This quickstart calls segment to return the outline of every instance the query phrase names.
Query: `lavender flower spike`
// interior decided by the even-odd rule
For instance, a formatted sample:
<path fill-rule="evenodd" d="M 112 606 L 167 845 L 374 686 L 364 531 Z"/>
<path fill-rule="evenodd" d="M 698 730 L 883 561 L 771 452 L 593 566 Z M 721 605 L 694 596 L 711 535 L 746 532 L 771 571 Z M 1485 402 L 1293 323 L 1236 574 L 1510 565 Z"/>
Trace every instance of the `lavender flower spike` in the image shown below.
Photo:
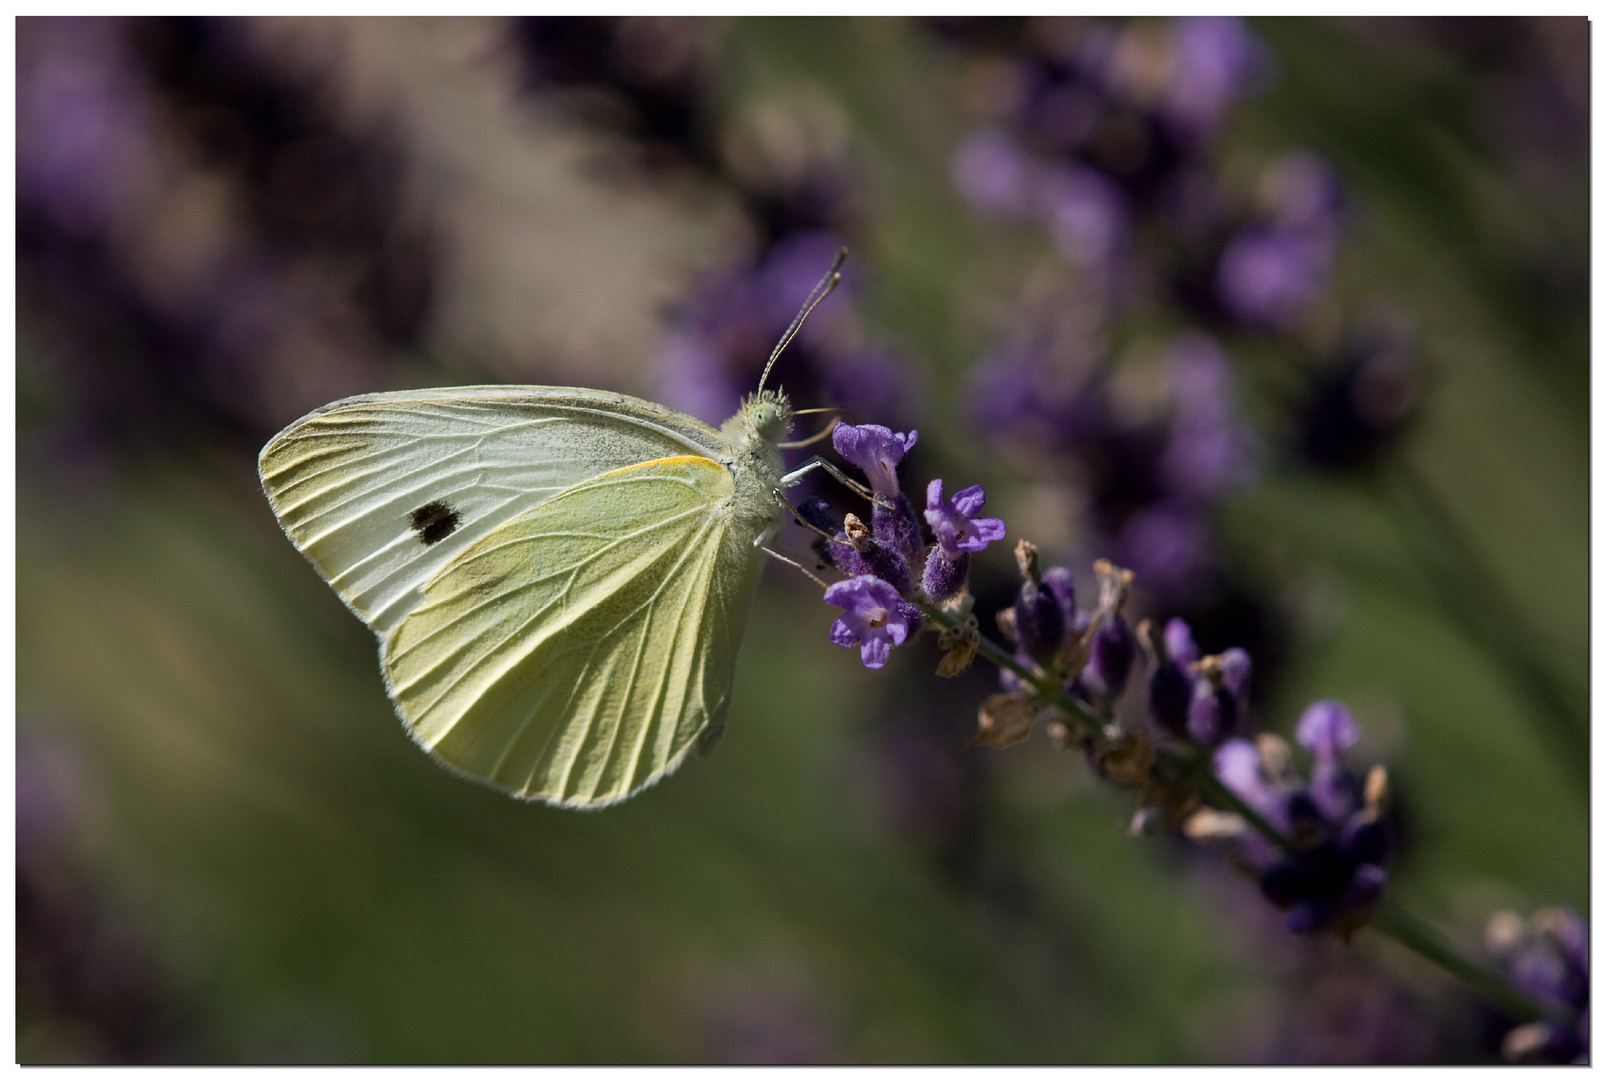
<path fill-rule="evenodd" d="M 1002 539 L 1007 528 L 1001 519 L 973 517 L 984 507 L 985 495 L 983 488 L 977 485 L 959 491 L 949 499 L 943 497 L 943 480 L 935 479 L 928 485 L 925 515 L 942 550 L 953 557 L 962 552 L 981 552 L 990 542 Z"/>
<path fill-rule="evenodd" d="M 906 434 L 896 433 L 881 425 L 859 425 L 837 424 L 833 434 L 833 444 L 838 453 L 865 473 L 875 493 L 894 498 L 901 493 L 895 469 L 906 452 L 914 446 L 918 435 L 917 431 L 911 431 Z"/>
<path fill-rule="evenodd" d="M 831 585 L 824 593 L 825 603 L 844 608 L 843 615 L 835 620 L 830 633 L 831 641 L 844 647 L 859 646 L 862 661 L 867 668 L 878 669 L 885 664 L 893 647 L 905 643 L 910 633 L 909 607 L 891 585 L 876 577 L 864 575 Z"/>

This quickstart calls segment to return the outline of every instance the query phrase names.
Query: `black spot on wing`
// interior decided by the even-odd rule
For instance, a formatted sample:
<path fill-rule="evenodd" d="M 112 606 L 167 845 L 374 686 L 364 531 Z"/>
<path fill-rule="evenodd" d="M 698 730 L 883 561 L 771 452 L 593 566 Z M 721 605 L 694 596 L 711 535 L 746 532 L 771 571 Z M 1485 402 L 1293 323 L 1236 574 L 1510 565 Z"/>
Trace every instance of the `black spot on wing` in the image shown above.
<path fill-rule="evenodd" d="M 444 539 L 456 530 L 460 522 L 460 514 L 443 501 L 437 500 L 426 504 L 413 511 L 410 516 L 411 529 L 417 532 L 424 545 L 432 545 Z"/>

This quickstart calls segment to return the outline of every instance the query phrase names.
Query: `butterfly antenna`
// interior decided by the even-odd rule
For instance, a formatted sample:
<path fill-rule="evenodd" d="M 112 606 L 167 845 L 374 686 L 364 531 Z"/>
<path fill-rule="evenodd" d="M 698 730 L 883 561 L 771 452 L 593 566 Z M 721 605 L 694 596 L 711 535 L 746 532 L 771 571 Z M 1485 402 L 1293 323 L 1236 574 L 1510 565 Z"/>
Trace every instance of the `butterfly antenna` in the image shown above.
<path fill-rule="evenodd" d="M 838 416 L 833 418 L 828 426 L 814 435 L 802 440 L 785 442 L 776 444 L 779 448 L 788 449 L 802 448 L 821 441 L 831 435 L 837 425 L 841 422 L 841 418 Z M 806 410 L 808 412 L 827 411 L 829 410 Z"/>
<path fill-rule="evenodd" d="M 844 246 L 839 251 L 829 271 L 814 288 L 800 311 L 783 334 L 769 357 L 759 381 L 757 392 L 761 393 L 769 373 L 778 357 L 796 335 L 806 318 L 819 303 L 832 292 L 841 279 L 840 271 L 849 250 Z"/>

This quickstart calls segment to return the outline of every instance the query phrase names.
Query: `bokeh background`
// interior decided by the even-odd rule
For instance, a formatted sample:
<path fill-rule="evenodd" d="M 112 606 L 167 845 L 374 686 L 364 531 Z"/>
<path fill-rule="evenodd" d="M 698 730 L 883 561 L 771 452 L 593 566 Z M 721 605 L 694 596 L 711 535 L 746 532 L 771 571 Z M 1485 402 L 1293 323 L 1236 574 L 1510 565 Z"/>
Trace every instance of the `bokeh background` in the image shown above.
<path fill-rule="evenodd" d="M 974 583 L 985 630 L 1013 587 L 1012 540 L 1027 536 L 1081 577 L 1104 555 L 1138 571 L 1133 616 L 1188 616 L 1205 650 L 1251 649 L 1256 722 L 1285 734 L 1310 699 L 1343 697 L 1366 729 L 1358 757 L 1390 764 L 1402 823 L 1393 894 L 1472 950 L 1491 911 L 1560 903 L 1587 910 L 1588 26 L 1586 20 L 20 20 L 17 29 L 17 1057 L 28 1062 L 1491 1062 L 1507 1022 L 1386 939 L 1297 939 L 1216 851 L 1124 835 L 1133 805 L 1039 735 L 1005 751 L 965 748 L 994 672 L 938 682 L 928 639 L 871 673 L 826 638 L 833 613 L 799 574 L 770 566 L 746 637 L 727 734 L 717 752 L 629 803 L 592 815 L 521 804 L 446 774 L 405 738 L 384 696 L 371 638 L 279 533 L 254 477 L 257 448 L 304 411 L 350 393 L 477 381 L 577 384 L 637 392 L 716 421 L 728 413 L 838 242 L 852 246 L 846 281 L 777 370 L 799 406 L 844 405 L 855 420 L 920 431 L 904 482 L 983 483 L 1010 536 L 978 560 Z"/>

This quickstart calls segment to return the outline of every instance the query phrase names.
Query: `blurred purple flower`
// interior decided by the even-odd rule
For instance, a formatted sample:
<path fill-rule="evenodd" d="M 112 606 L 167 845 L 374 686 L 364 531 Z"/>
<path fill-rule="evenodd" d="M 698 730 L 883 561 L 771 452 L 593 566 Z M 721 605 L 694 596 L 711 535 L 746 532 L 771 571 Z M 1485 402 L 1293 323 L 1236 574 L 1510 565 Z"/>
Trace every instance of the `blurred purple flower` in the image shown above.
<path fill-rule="evenodd" d="M 916 369 L 907 362 L 901 350 L 886 342 L 874 342 L 858 348 L 846 350 L 822 350 L 816 358 L 823 371 L 825 400 L 850 408 L 859 415 L 886 417 L 916 415 L 919 410 L 920 389 Z"/>
<path fill-rule="evenodd" d="M 1232 371 L 1223 349 L 1207 334 L 1196 332 L 1181 335 L 1168 349 L 1168 374 L 1177 401 L 1169 438 L 1160 466 L 1167 488 L 1176 494 L 1191 499 L 1213 499 L 1244 480 L 1249 470 L 1251 438 L 1247 430 L 1233 419 Z"/>
<path fill-rule="evenodd" d="M 1220 299 L 1233 314 L 1247 322 L 1282 330 L 1294 326 L 1327 289 L 1331 269 L 1334 239 L 1329 233 L 1297 229 L 1250 226 L 1238 234 L 1227 246 L 1220 259 L 1217 281 Z"/>
<path fill-rule="evenodd" d="M 1518 1063 L 1587 1064 L 1590 1060 L 1590 967 L 1588 929 L 1585 920 L 1570 908 L 1540 908 L 1527 921 L 1512 911 L 1497 912 L 1489 921 L 1485 932 L 1489 951 L 1517 986 L 1536 998 L 1565 1005 L 1578 1014 L 1575 1022 L 1567 1024 L 1552 1020 L 1533 1021 L 1511 1029 L 1504 1037 L 1502 1047 L 1505 1058 Z"/>
<path fill-rule="evenodd" d="M 1213 547 L 1211 530 L 1202 514 L 1174 500 L 1164 500 L 1147 505 L 1132 515 L 1120 530 L 1114 545 L 1123 564 L 1132 568 L 1149 587 L 1164 593 L 1185 593 L 1199 585 L 1207 574 Z"/>
<path fill-rule="evenodd" d="M 1213 766 L 1215 775 L 1223 784 L 1252 808 L 1263 814 L 1271 813 L 1277 798 L 1262 774 L 1260 752 L 1252 742 L 1241 738 L 1232 738 L 1221 745 L 1214 751 Z"/>
<path fill-rule="evenodd" d="M 1217 667 L 1194 678 L 1192 699 L 1187 708 L 1186 729 L 1191 739 L 1202 745 L 1212 745 L 1235 733 L 1246 713 L 1248 683 L 1251 667 L 1249 655 L 1241 648 L 1231 648 L 1217 658 Z"/>
<path fill-rule="evenodd" d="M 1180 17 L 1172 20 L 1172 67 L 1160 108 L 1173 131 L 1190 142 L 1205 141 L 1218 133 L 1232 104 L 1258 87 L 1268 72 L 1269 56 L 1264 46 L 1238 17 Z"/>
<path fill-rule="evenodd" d="M 1027 575 L 1023 577 L 1012 608 L 1016 655 L 1025 663 L 1051 664 L 1064 644 L 1066 633 L 1072 629 L 1074 598 L 1071 585 L 1066 604 L 1058 589 L 1042 587 L 1047 581 L 1037 582 Z"/>
<path fill-rule="evenodd" d="M 1296 733 L 1297 741 L 1311 751 L 1314 757 L 1309 792 L 1323 814 L 1332 819 L 1351 813 L 1358 801 L 1358 790 L 1342 765 L 1342 758 L 1345 751 L 1357 742 L 1361 733 L 1349 710 L 1338 701 L 1324 700 L 1311 704 L 1301 716 Z"/>
<path fill-rule="evenodd" d="M 840 237 L 827 231 L 814 230 L 789 234 L 772 248 L 754 277 L 762 308 L 777 336 L 794 318 L 843 245 Z M 817 308 L 800 331 L 801 340 L 815 342 L 832 338 L 842 322 L 852 318 L 852 305 L 832 301 Z M 837 292 L 845 294 L 851 291 L 857 276 L 857 263 L 850 260 L 841 268 L 842 280 Z"/>
<path fill-rule="evenodd" d="M 102 229 L 131 206 L 154 169 L 147 146 L 151 138 L 147 85 L 122 43 L 117 21 L 93 18 L 58 18 L 34 21 L 19 40 L 17 56 L 16 151 L 18 196 L 47 208 L 59 224 L 85 232 Z"/>
<path fill-rule="evenodd" d="M 1181 618 L 1171 618 L 1164 628 L 1163 639 L 1168 656 L 1177 664 L 1189 665 L 1199 660 L 1200 654 L 1194 642 L 1189 625 Z"/>
<path fill-rule="evenodd" d="M 1107 400 L 1096 381 L 1059 371 L 1043 349 L 1013 341 L 997 347 L 977 364 L 971 383 L 970 410 L 974 426 L 994 437 L 1031 438 L 1049 450 L 1063 450 L 1102 434 L 1107 425 Z"/>
<path fill-rule="evenodd" d="M 1123 246 L 1128 226 L 1124 197 L 1116 185 L 1100 172 L 1082 166 L 1066 165 L 1043 173 L 1038 185 L 1038 199 L 1046 217 L 1050 234 L 1059 253 L 1070 263 L 1083 269 L 1106 267 Z"/>
<path fill-rule="evenodd" d="M 1300 718 L 1296 733 L 1297 741 L 1310 750 L 1318 761 L 1339 761 L 1344 752 L 1358 741 L 1360 734 L 1358 726 L 1346 706 L 1336 700 L 1320 700 L 1308 706 Z"/>
<path fill-rule="evenodd" d="M 903 601 L 895 588 L 886 582 L 871 576 L 860 576 L 828 586 L 824 594 L 825 603 L 845 609 L 843 615 L 837 618 L 831 629 L 830 641 L 844 647 L 859 646 L 863 665 L 875 670 L 886 664 L 892 648 L 905 643 L 911 630 L 910 605 Z"/>
<path fill-rule="evenodd" d="M 1258 871 L 1261 891 L 1274 905 L 1287 913 L 1286 924 L 1294 933 L 1313 934 L 1332 927 L 1346 934 L 1372 917 L 1388 879 L 1381 865 L 1389 846 L 1383 820 L 1386 786 L 1385 771 L 1376 766 L 1362 785 L 1340 764 L 1341 749 L 1358 737 L 1348 712 L 1335 702 L 1318 702 L 1306 711 L 1299 740 L 1319 748 L 1315 771 L 1307 784 L 1290 773 L 1286 743 L 1272 736 L 1260 736 L 1257 745 L 1238 738 L 1229 740 L 1214 752 L 1215 775 L 1222 783 L 1294 842 L 1290 851 L 1273 848 L 1256 831 L 1242 833 L 1239 855 Z"/>
<path fill-rule="evenodd" d="M 1009 134 L 992 129 L 982 129 L 967 136 L 954 153 L 951 166 L 952 181 L 959 194 L 976 210 L 1024 218 L 1032 210 L 1033 160 Z"/>
<path fill-rule="evenodd" d="M 1117 698 L 1122 694 L 1128 682 L 1137 647 L 1135 637 L 1122 615 L 1116 611 L 1106 617 L 1093 634 L 1090 644 L 1088 661 L 1080 677 L 1088 690 L 1097 695 Z"/>

